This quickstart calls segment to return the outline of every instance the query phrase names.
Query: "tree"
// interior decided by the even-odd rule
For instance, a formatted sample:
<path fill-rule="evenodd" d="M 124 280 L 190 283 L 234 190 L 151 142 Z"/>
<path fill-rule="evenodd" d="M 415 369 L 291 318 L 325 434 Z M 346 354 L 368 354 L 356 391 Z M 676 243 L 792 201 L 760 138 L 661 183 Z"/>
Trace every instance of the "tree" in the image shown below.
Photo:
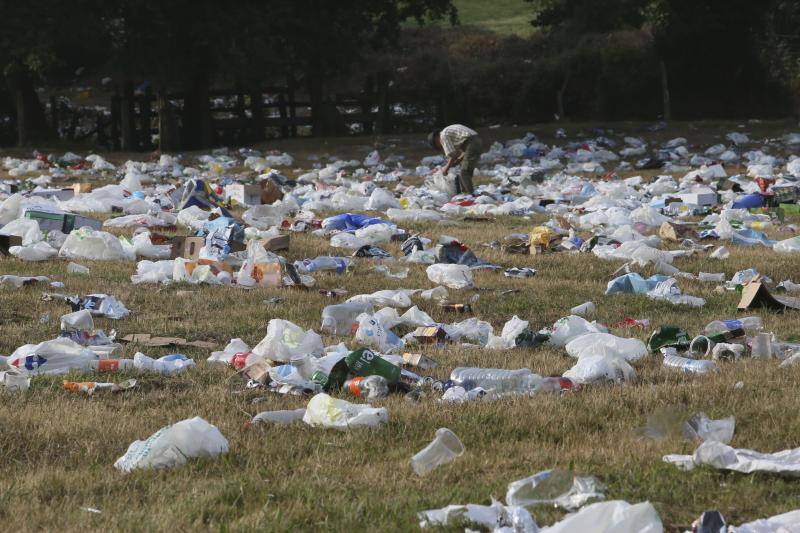
<path fill-rule="evenodd" d="M 104 61 L 107 44 L 102 15 L 103 3 L 97 0 L 75 0 L 71 2 L 60 2 L 56 0 L 39 0 L 27 2 L 4 0 L 0 7 L 0 66 L 14 104 L 18 143 L 24 145 L 53 138 L 55 133 L 47 123 L 43 108 L 36 92 L 36 85 L 43 82 L 58 84 L 71 80 L 77 68 L 95 65 Z"/>

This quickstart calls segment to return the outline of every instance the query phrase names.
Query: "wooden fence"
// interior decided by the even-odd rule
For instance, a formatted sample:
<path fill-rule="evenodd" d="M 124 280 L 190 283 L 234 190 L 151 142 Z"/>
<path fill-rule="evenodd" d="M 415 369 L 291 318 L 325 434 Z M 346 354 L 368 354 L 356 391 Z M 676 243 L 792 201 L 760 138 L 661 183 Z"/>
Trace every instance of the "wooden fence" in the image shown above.
<path fill-rule="evenodd" d="M 191 129 L 198 127 L 195 119 L 184 115 L 187 95 L 181 93 L 155 94 L 149 87 L 136 91 L 130 83 L 117 88 L 112 98 L 107 137 L 114 150 L 145 151 L 157 147 L 168 150 L 251 143 L 274 138 L 423 131 L 446 121 L 446 100 L 411 92 L 392 91 L 386 78 L 378 77 L 377 89 L 354 93 L 333 94 L 318 99 L 315 104 L 307 93 L 299 91 L 292 83 L 249 91 L 239 88 L 228 90 L 212 90 L 208 92 L 209 131 L 202 141 L 191 146 L 186 141 Z"/>

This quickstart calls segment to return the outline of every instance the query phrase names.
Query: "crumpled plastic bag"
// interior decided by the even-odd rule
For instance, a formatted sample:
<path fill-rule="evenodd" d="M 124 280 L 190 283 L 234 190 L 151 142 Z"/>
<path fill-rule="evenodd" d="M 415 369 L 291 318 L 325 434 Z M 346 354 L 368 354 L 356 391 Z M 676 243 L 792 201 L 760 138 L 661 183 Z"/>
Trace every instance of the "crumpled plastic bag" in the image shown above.
<path fill-rule="evenodd" d="M 41 241 L 34 244 L 26 246 L 13 246 L 9 248 L 9 252 L 14 256 L 26 261 L 42 261 L 50 259 L 56 256 L 60 252 L 51 246 L 47 242 Z"/>
<path fill-rule="evenodd" d="M 646 345 L 640 339 L 618 337 L 608 333 L 588 333 L 574 338 L 566 344 L 565 349 L 570 356 L 580 359 L 584 357 L 596 355 L 607 357 L 617 357 L 629 361 L 636 361 L 649 354 Z"/>
<path fill-rule="evenodd" d="M 579 384 L 587 384 L 601 382 L 610 382 L 615 383 L 632 382 L 636 380 L 637 376 L 635 371 L 627 361 L 621 357 L 597 355 L 588 355 L 590 356 L 581 357 L 575 365 L 564 373 L 563 376 Z"/>
<path fill-rule="evenodd" d="M 468 266 L 455 264 L 440 264 L 431 265 L 427 267 L 426 272 L 428 279 L 434 283 L 440 284 L 452 289 L 466 289 L 474 287 L 472 272 Z"/>
<path fill-rule="evenodd" d="M 392 208 L 401 208 L 400 203 L 390 191 L 382 188 L 376 188 L 372 192 L 366 205 L 366 210 L 374 210 L 383 211 Z"/>
<path fill-rule="evenodd" d="M 282 285 L 282 272 L 280 262 L 277 256 L 265 250 L 264 246 L 259 241 L 250 241 L 247 245 L 247 257 L 237 274 L 236 280 L 239 285 L 250 287 L 258 285 L 259 286 L 277 287 Z"/>
<path fill-rule="evenodd" d="M 555 322 L 548 343 L 554 346 L 564 346 L 572 340 L 584 334 L 601 332 L 596 325 L 577 315 L 570 315 L 570 316 L 562 318 Z"/>
<path fill-rule="evenodd" d="M 71 339 L 62 337 L 37 344 L 28 344 L 18 347 L 6 360 L 6 364 L 10 367 L 27 370 L 30 375 L 45 374 L 63 374 L 72 370 L 85 371 L 90 369 L 92 362 L 98 359 L 96 354 Z"/>
<path fill-rule="evenodd" d="M 43 236 L 37 221 L 33 219 L 23 218 L 19 218 L 12 221 L 0 228 L 0 234 L 17 236 L 22 238 L 22 245 L 26 246 L 34 244 L 42 240 Z"/>
<path fill-rule="evenodd" d="M 137 440 L 130 444 L 125 454 L 114 463 L 114 467 L 124 472 L 129 472 L 141 468 L 169 468 L 184 465 L 189 458 L 202 457 L 213 457 L 221 453 L 227 453 L 229 448 L 228 441 L 221 433 L 216 426 L 210 424 L 199 416 L 189 419 L 183 420 L 172 425 L 163 427 L 144 441 Z"/>
<path fill-rule="evenodd" d="M 342 430 L 360 427 L 376 427 L 387 423 L 389 415 L 388 410 L 384 408 L 374 408 L 368 404 L 354 404 L 344 400 L 336 399 L 324 393 L 319 393 L 312 398 L 307 405 L 303 420 L 306 424 L 316 427 L 332 428 Z"/>
<path fill-rule="evenodd" d="M 390 352 L 403 346 L 402 340 L 383 324 L 377 317 L 365 313 L 357 316 L 358 328 L 355 333 L 354 340 L 362 345 L 373 348 L 381 352 Z"/>
<path fill-rule="evenodd" d="M 510 506 L 530 507 L 537 505 L 553 505 L 571 511 L 578 509 L 585 505 L 591 500 L 601 500 L 605 499 L 603 492 L 604 486 L 593 476 L 577 476 L 568 471 L 560 470 L 545 470 L 532 476 L 509 483 L 506 495 L 506 503 Z"/>
<path fill-rule="evenodd" d="M 664 462 L 670 463 L 683 470 L 691 470 L 696 466 L 705 465 L 724 470 L 730 470 L 744 473 L 763 472 L 773 473 L 795 477 L 800 476 L 800 448 L 788 449 L 773 453 L 764 453 L 746 449 L 738 449 L 717 441 L 710 440 L 702 443 L 692 455 L 681 455 L 677 454 L 667 455 L 663 457 Z"/>
<path fill-rule="evenodd" d="M 401 308 L 411 307 L 412 303 L 409 293 L 414 291 L 402 290 L 382 290 L 369 294 L 356 295 L 348 299 L 347 302 L 360 302 L 369 303 L 376 307 L 387 306 Z"/>
<path fill-rule="evenodd" d="M 71 259 L 106 260 L 135 260 L 135 253 L 125 250 L 117 237 L 107 232 L 97 231 L 85 227 L 80 229 L 72 231 L 67 237 L 59 252 L 59 256 Z"/>
<path fill-rule="evenodd" d="M 459 505 L 449 505 L 443 508 L 423 511 L 417 514 L 421 528 L 438 527 L 465 527 L 468 531 L 472 527 L 480 527 L 494 532 L 519 533 L 537 533 L 541 531 L 528 511 L 522 507 L 514 506 L 505 506 L 493 499 L 490 506 L 473 504 Z"/>
<path fill-rule="evenodd" d="M 800 524 L 800 510 L 796 510 L 764 519 L 759 519 L 736 527 L 731 525 L 728 533 L 797 533 L 800 529 L 797 524 Z"/>
<path fill-rule="evenodd" d="M 584 507 L 577 512 L 568 516 L 561 521 L 547 528 L 543 529 L 541 533 L 573 533 L 577 532 L 608 533 L 662 533 L 663 525 L 653 505 L 647 502 L 632 505 L 625 501 L 615 500 L 613 501 L 595 503 Z"/>
<path fill-rule="evenodd" d="M 522 320 L 515 314 L 511 319 L 507 321 L 502 330 L 500 336 L 491 335 L 486 345 L 486 349 L 510 349 L 516 347 L 516 338 L 524 331 L 528 328 L 529 322 Z"/>
<path fill-rule="evenodd" d="M 320 356 L 324 355 L 324 348 L 321 337 L 314 330 L 306 330 L 287 320 L 277 319 L 271 319 L 268 324 L 267 334 L 252 350 L 253 354 L 272 361 L 287 362 L 293 357 L 304 355 L 311 355 Z"/>

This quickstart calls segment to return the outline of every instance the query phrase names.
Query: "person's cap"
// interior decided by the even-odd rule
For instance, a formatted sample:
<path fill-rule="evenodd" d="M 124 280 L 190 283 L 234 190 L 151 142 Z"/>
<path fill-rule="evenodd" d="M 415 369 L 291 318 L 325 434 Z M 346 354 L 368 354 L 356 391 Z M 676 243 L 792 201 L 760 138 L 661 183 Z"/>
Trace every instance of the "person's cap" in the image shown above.
<path fill-rule="evenodd" d="M 427 136 L 428 143 L 431 147 L 435 149 L 438 148 L 436 144 L 436 139 L 437 139 L 439 135 L 439 131 L 438 130 L 434 130 Z"/>

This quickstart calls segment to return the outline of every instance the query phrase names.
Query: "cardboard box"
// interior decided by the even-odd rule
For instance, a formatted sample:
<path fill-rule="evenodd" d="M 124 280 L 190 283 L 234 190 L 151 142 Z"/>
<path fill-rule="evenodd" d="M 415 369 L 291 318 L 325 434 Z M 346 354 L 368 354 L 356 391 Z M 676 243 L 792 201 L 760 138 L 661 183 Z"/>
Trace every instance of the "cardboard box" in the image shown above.
<path fill-rule="evenodd" d="M 446 342 L 448 338 L 444 329 L 438 326 L 428 326 L 426 327 L 419 327 L 413 332 L 412 336 L 419 342 L 425 344 L 442 344 Z"/>
<path fill-rule="evenodd" d="M 699 206 L 715 206 L 718 202 L 718 197 L 716 193 L 712 192 L 701 192 L 697 193 L 689 193 L 673 195 L 671 196 L 679 198 L 682 202 Z"/>
<path fill-rule="evenodd" d="M 285 196 L 279 186 L 273 180 L 267 180 L 261 183 L 261 204 L 271 204 L 278 200 L 282 199 Z"/>
<path fill-rule="evenodd" d="M 170 242 L 172 249 L 170 259 L 181 258 L 193 260 L 198 260 L 200 252 L 205 243 L 205 237 L 188 236 L 186 237 L 181 236 L 172 238 Z"/>
<path fill-rule="evenodd" d="M 290 242 L 290 235 L 281 235 L 277 236 L 264 238 L 261 242 L 267 251 L 273 251 L 288 250 Z"/>
<path fill-rule="evenodd" d="M 404 353 L 402 357 L 405 365 L 416 367 L 425 370 L 433 369 L 438 367 L 438 363 L 432 359 L 422 354 Z"/>
<path fill-rule="evenodd" d="M 242 205 L 249 205 L 247 206 L 260 205 L 262 202 L 262 188 L 258 185 L 248 185 L 235 183 L 225 186 L 225 199 L 229 201 L 232 200 Z"/>
<path fill-rule="evenodd" d="M 0 256 L 6 256 L 10 255 L 9 248 L 13 246 L 22 246 L 22 238 L 18 236 L 0 234 Z"/>
<path fill-rule="evenodd" d="M 98 220 L 82 216 L 69 213 L 62 213 L 34 208 L 24 210 L 24 217 L 38 221 L 40 231 L 47 232 L 57 230 L 66 234 L 70 233 L 73 229 L 78 229 L 82 227 L 87 226 L 97 231 L 102 230 L 102 222 Z"/>
<path fill-rule="evenodd" d="M 87 193 L 92 191 L 92 185 L 88 183 L 77 183 L 73 185 L 74 194 L 78 194 Z"/>

